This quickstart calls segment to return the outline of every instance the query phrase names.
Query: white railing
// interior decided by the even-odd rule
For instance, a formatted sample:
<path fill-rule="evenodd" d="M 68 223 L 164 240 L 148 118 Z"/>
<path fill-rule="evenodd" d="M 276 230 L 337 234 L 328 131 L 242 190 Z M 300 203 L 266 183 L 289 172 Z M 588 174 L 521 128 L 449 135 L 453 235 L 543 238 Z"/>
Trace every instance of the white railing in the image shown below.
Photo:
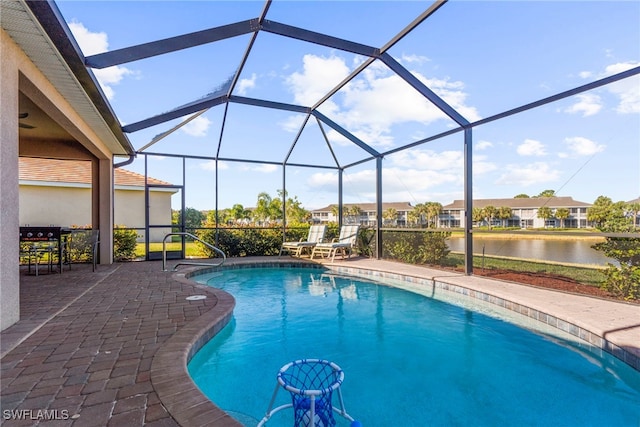
<path fill-rule="evenodd" d="M 213 266 L 221 266 L 226 260 L 226 256 L 224 252 L 218 248 L 206 242 L 194 235 L 190 233 L 182 232 L 175 232 L 166 234 L 163 240 L 162 263 L 163 271 L 168 271 L 166 267 L 166 241 L 168 237 L 178 235 L 183 236 L 187 236 L 202 243 L 204 245 L 216 252 L 222 256 L 221 262 L 217 263 L 211 263 L 193 262 L 185 261 L 179 262 L 174 266 L 172 270 L 176 271 L 178 266 L 183 265 Z"/>

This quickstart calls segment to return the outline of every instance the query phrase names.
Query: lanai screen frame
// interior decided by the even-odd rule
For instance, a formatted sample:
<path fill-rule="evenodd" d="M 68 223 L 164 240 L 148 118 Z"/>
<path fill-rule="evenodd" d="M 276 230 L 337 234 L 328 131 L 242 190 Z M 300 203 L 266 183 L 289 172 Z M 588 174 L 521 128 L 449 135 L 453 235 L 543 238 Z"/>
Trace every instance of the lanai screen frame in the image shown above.
<path fill-rule="evenodd" d="M 215 209 L 218 213 L 218 161 L 224 161 L 267 164 L 282 166 L 283 199 L 286 199 L 286 166 L 330 169 L 338 171 L 338 191 L 339 223 L 342 224 L 342 177 L 345 170 L 375 159 L 376 167 L 376 258 L 382 258 L 382 161 L 385 156 L 425 144 L 458 133 L 463 132 L 464 172 L 464 243 L 465 275 L 473 274 L 472 210 L 473 206 L 472 177 L 473 163 L 473 129 L 478 126 L 502 119 L 517 114 L 640 74 L 640 66 L 476 121 L 471 123 L 387 53 L 388 50 L 437 11 L 447 0 L 437 0 L 381 48 L 377 48 L 288 25 L 266 20 L 272 1 L 267 0 L 258 18 L 94 55 L 85 58 L 85 66 L 99 69 L 168 53 L 251 33 L 251 38 L 235 74 L 221 88 L 201 99 L 178 107 L 170 111 L 122 127 L 123 133 L 131 133 L 175 119 L 190 116 L 169 130 L 162 133 L 136 152 L 135 154 L 215 160 L 216 192 Z M 457 124 L 456 128 L 383 152 L 379 152 L 317 110 L 320 106 L 374 62 L 379 59 L 383 63 Z M 364 56 L 366 60 L 313 106 L 303 106 L 232 95 L 260 30 L 262 31 Z M 237 103 L 264 108 L 269 108 L 305 114 L 305 119 L 282 162 L 219 157 L 223 138 L 229 103 Z M 223 104 L 225 108 L 215 157 L 180 155 L 145 151 L 154 144 L 182 127 L 211 108 Z M 336 164 L 332 166 L 294 163 L 289 162 L 289 158 L 304 128 L 311 117 L 315 118 Z M 342 166 L 334 153 L 322 125 L 328 126 L 359 147 L 368 154 L 363 159 Z M 129 161 L 115 165 L 120 166 L 133 161 L 133 156 Z M 283 230 L 286 226 L 286 216 L 283 221 Z"/>

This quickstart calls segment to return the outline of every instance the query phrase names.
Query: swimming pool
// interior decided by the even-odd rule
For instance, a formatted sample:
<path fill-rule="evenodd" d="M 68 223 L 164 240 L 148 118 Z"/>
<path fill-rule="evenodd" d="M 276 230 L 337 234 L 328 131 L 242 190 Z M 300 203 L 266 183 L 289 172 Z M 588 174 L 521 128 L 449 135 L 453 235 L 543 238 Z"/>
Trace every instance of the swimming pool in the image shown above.
<path fill-rule="evenodd" d="M 638 426 L 640 422 L 640 374 L 616 358 L 556 330 L 540 332 L 523 329 L 493 316 L 503 316 L 496 307 L 464 307 L 357 278 L 336 276 L 319 269 L 245 268 L 192 277 L 199 282 L 222 288 L 235 296 L 237 303 L 232 322 L 198 352 L 187 366 L 191 376 L 204 393 L 221 408 L 255 424 L 265 413 L 275 385 L 275 376 L 282 365 L 298 358 L 313 357 L 334 360 L 345 372 L 343 394 L 347 411 L 366 426 L 415 425 L 597 425 Z M 291 425 L 291 413 L 284 411 L 269 422 L 268 426 Z M 281 391 L 278 401 L 286 404 L 288 397 Z"/>

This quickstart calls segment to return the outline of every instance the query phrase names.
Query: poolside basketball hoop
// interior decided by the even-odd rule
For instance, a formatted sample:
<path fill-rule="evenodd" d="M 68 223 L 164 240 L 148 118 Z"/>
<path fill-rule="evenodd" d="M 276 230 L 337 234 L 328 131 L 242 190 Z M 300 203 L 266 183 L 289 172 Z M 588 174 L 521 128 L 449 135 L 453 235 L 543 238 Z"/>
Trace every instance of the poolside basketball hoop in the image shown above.
<path fill-rule="evenodd" d="M 340 387 L 344 379 L 344 374 L 341 368 L 333 362 L 317 359 L 301 359 L 287 364 L 280 369 L 277 375 L 277 383 L 265 417 L 258 423 L 258 427 L 262 427 L 274 414 L 284 409 L 293 408 L 294 412 L 294 427 L 332 427 L 337 424 L 333 414 L 335 412 L 352 422 L 352 425 L 360 425 L 345 410 Z M 291 394 L 291 403 L 273 408 L 280 386 Z M 332 399 L 334 390 L 337 392 L 339 408 L 333 406 Z"/>

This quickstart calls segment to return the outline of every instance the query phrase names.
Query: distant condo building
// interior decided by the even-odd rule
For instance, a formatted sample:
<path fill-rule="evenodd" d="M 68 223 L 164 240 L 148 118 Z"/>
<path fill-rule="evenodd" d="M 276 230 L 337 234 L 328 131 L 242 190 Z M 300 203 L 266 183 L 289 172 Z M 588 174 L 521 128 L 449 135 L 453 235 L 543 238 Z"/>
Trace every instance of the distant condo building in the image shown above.
<path fill-rule="evenodd" d="M 497 209 L 506 208 L 511 208 L 511 216 L 507 218 L 493 218 L 491 226 L 497 226 L 527 228 L 586 228 L 591 226 L 587 220 L 587 210 L 592 204 L 574 200 L 572 197 L 533 197 L 525 198 L 479 199 L 473 201 L 473 207 L 481 209 L 491 206 Z M 424 218 L 417 220 L 409 214 L 416 208 L 408 202 L 382 203 L 383 225 L 388 226 L 411 226 L 419 225 L 416 221 L 425 224 Z M 343 205 L 343 221 L 372 226 L 376 224 L 376 203 L 348 203 Z M 442 207 L 442 211 L 437 220 L 437 227 L 450 228 L 464 227 L 464 200 L 454 200 L 454 202 Z M 338 222 L 337 205 L 334 204 L 312 211 L 313 222 L 320 223 Z M 548 207 L 555 215 L 557 209 L 565 209 L 569 212 L 566 218 L 560 219 L 554 215 L 548 218 L 538 217 L 538 211 L 544 207 Z M 396 219 L 385 217 L 385 213 L 393 209 L 396 213 Z M 489 225 L 483 220 L 473 226 Z"/>
<path fill-rule="evenodd" d="M 482 209 L 491 206 L 496 208 L 507 207 L 511 209 L 511 217 L 507 219 L 493 218 L 491 226 L 498 226 L 528 228 L 553 228 L 557 227 L 574 228 L 585 228 L 589 226 L 587 219 L 587 210 L 591 204 L 574 200 L 570 197 L 532 197 L 528 198 L 483 199 L 473 200 L 473 207 Z M 443 206 L 443 211 L 439 218 L 441 227 L 462 227 L 464 223 L 464 200 L 455 200 L 453 203 Z M 538 218 L 538 210 L 546 206 L 553 212 L 560 208 L 566 208 L 569 212 L 568 217 L 563 220 L 554 217 L 548 218 Z"/>

